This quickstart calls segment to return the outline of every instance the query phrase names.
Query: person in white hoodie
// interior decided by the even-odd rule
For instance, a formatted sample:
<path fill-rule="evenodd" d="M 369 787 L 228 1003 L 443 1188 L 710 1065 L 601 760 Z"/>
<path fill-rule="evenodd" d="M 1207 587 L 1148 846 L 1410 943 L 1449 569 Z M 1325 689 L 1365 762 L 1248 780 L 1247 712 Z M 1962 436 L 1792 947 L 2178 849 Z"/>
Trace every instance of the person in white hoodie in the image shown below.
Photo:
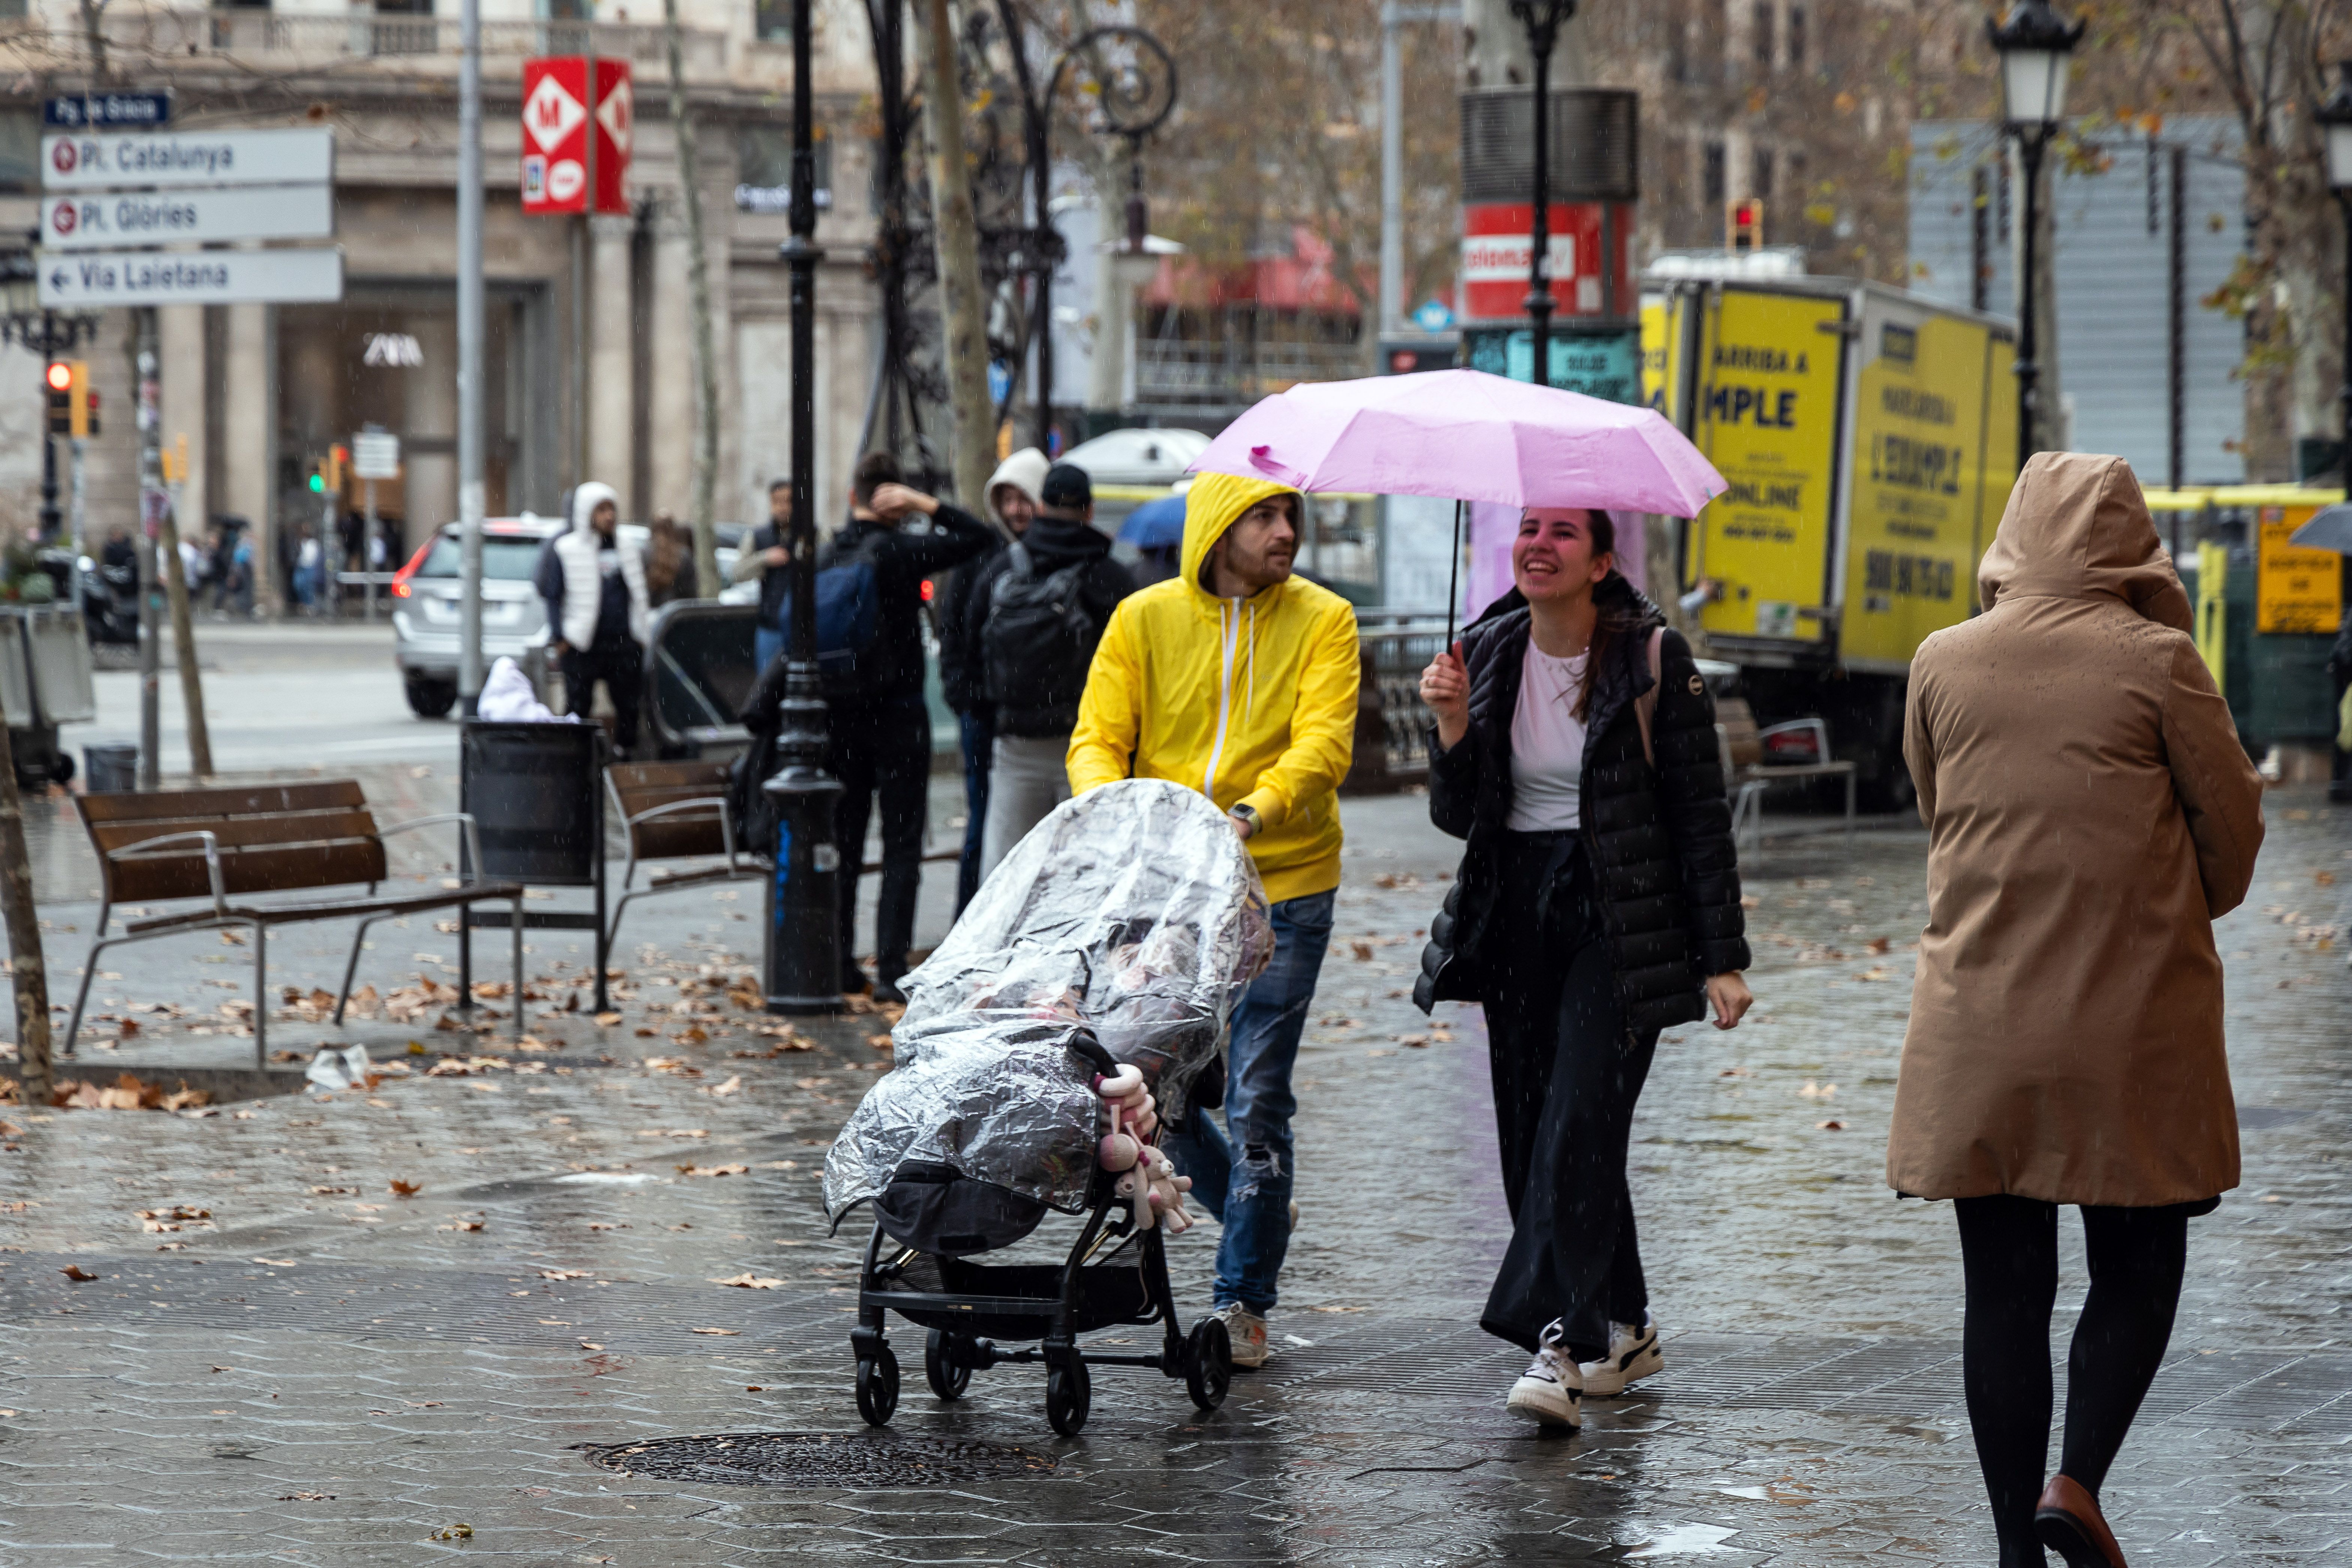
<path fill-rule="evenodd" d="M 642 548 L 619 535 L 616 491 L 607 485 L 589 480 L 576 487 L 572 498 L 572 528 L 555 538 L 541 557 L 534 577 L 555 634 L 549 646 L 563 674 L 567 711 L 585 718 L 598 680 L 604 684 L 616 714 L 615 752 L 625 758 L 635 752 L 640 718 L 644 649 L 649 635 L 649 608 Z"/>

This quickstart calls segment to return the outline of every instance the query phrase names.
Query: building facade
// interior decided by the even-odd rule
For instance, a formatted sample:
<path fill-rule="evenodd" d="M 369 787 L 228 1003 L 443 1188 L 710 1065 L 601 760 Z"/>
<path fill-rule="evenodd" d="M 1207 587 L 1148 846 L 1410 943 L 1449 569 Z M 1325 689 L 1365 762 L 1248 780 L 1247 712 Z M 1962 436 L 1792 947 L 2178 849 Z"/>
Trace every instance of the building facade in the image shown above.
<path fill-rule="evenodd" d="M 329 127 L 335 132 L 335 241 L 344 252 L 345 295 L 335 303 L 162 308 L 162 440 L 189 454 L 181 519 L 245 518 L 257 532 L 267 598 L 299 530 L 321 517 L 308 478 L 329 447 L 373 424 L 402 437 L 404 475 L 384 496 L 410 550 L 457 514 L 456 209 L 460 48 L 456 0 L 380 0 L 369 9 L 310 0 L 210 9 L 109 5 L 94 47 L 75 0 L 30 0 L 20 17 L 0 20 L 0 46 L 14 67 L 0 95 L 0 226 L 37 229 L 41 100 L 93 86 L 172 92 L 176 128 Z M 572 0 L 483 0 L 486 489 L 489 513 L 553 512 L 565 488 L 589 477 L 614 485 L 635 518 L 688 510 L 696 432 L 688 230 L 659 6 Z M 788 234 L 791 7 L 761 0 L 679 0 L 686 100 L 696 134 L 719 385 L 719 520 L 763 520 L 767 486 L 789 468 L 789 292 L 778 248 Z M 878 312 L 865 266 L 873 226 L 869 138 L 874 60 L 865 6 L 818 0 L 813 42 L 820 136 L 816 379 L 819 523 L 838 516 L 875 374 Z M 526 216 L 520 201 L 521 72 L 529 57 L 590 53 L 631 62 L 635 106 L 625 214 Z M 137 517 L 137 451 L 129 310 L 110 310 L 85 349 L 105 420 L 86 455 L 88 537 Z M 13 347 L 0 353 L 0 530 L 25 531 L 40 504 L 41 363 Z"/>

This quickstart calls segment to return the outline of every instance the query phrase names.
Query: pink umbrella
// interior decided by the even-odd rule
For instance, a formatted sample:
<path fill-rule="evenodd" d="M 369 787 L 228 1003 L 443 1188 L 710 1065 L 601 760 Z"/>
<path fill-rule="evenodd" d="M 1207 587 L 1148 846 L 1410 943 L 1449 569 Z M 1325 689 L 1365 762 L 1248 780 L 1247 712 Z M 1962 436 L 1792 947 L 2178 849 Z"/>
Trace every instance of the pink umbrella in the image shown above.
<path fill-rule="evenodd" d="M 1727 488 L 1721 475 L 1674 426 L 1655 411 L 1469 370 L 1449 370 L 1331 383 L 1302 384 L 1264 399 L 1229 425 L 1190 467 L 1194 470 L 1259 476 L 1305 489 L 1424 495 L 1528 507 L 1588 507 L 1689 517 Z"/>

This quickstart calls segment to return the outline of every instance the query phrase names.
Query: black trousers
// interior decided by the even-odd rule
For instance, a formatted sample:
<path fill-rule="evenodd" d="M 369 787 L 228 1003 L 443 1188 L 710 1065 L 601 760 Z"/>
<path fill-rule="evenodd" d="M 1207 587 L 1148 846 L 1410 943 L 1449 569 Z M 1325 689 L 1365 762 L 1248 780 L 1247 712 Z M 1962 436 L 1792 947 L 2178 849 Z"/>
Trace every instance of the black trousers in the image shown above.
<path fill-rule="evenodd" d="M 1605 1354 L 1611 1321 L 1643 1322 L 1648 1302 L 1626 1176 L 1631 1120 L 1657 1043 L 1655 1030 L 1635 1035 L 1625 1023 L 1590 866 L 1576 833 L 1513 834 L 1490 929 L 1496 932 L 1486 1015 L 1504 1188 L 1515 1229 L 1480 1321 L 1487 1331 L 1533 1351 L 1549 1323 L 1563 1320 L 1567 1342 L 1580 1361 Z"/>
<path fill-rule="evenodd" d="M 644 648 L 625 634 L 617 639 L 601 637 L 587 650 L 567 647 L 560 658 L 568 713 L 586 719 L 591 712 L 593 686 L 600 680 L 605 685 L 615 713 L 614 740 L 616 756 L 633 757 L 637 742 L 642 704 Z"/>
<path fill-rule="evenodd" d="M 931 750 L 930 720 L 919 694 L 869 702 L 837 702 L 832 709 L 830 767 L 844 786 L 835 814 L 835 839 L 841 857 L 840 939 L 845 983 L 856 976 L 855 920 L 867 820 L 878 796 L 882 846 L 881 879 L 876 933 L 877 980 L 892 984 L 907 971 L 919 886 Z"/>
<path fill-rule="evenodd" d="M 1999 1194 L 1956 1201 L 1966 1279 L 1962 1376 L 1973 1434 L 1993 1513 L 2002 1568 L 2041 1568 L 2046 1559 L 2032 1525 L 2035 1504 L 2043 1487 L 2053 1397 L 2048 1343 L 2058 1277 L 2057 1205 Z M 2095 1497 L 2166 1353 L 2184 1274 L 2187 1220 L 2205 1204 L 2143 1208 L 2083 1206 L 2091 1286 L 2074 1331 L 2068 1363 L 2068 1393 L 2060 1471 Z"/>

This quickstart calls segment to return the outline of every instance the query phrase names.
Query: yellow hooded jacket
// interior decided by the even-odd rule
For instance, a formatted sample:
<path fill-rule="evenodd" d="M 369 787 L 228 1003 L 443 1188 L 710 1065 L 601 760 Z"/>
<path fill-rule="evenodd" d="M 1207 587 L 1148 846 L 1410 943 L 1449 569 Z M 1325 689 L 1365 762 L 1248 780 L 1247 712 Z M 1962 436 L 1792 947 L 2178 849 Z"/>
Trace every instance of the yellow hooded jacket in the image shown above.
<path fill-rule="evenodd" d="M 1349 767 L 1358 705 L 1360 647 L 1352 607 L 1336 594 L 1295 577 L 1244 599 L 1220 599 L 1202 584 L 1203 565 L 1213 544 L 1251 506 L 1270 496 L 1298 492 L 1262 479 L 1204 472 L 1188 492 L 1180 574 L 1131 595 L 1118 605 L 1094 657 L 1067 757 L 1068 780 L 1075 794 L 1129 776 L 1171 780 L 1208 794 L 1222 810 L 1245 802 L 1258 813 L 1263 827 L 1247 844 L 1273 901 L 1332 890 L 1339 883 L 1342 837 L 1335 790 Z"/>

